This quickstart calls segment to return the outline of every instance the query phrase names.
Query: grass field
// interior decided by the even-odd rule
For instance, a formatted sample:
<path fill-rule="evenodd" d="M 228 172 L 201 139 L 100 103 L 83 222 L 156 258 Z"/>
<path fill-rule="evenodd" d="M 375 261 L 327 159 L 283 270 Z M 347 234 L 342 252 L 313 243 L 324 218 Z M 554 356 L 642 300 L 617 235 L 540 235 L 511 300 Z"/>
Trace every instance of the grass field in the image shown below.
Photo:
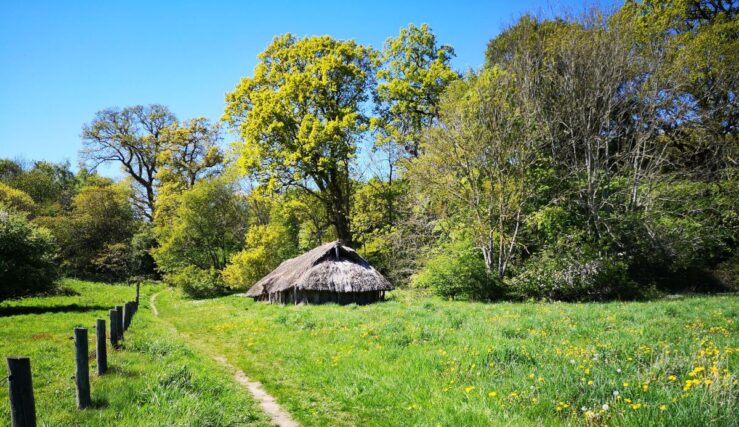
<path fill-rule="evenodd" d="M 397 292 L 391 301 L 368 306 L 273 306 L 236 296 L 200 301 L 185 300 L 176 292 L 162 292 L 157 303 L 162 317 L 173 324 L 199 351 L 220 353 L 260 382 L 304 425 L 418 425 L 439 426 L 526 425 L 658 425 L 695 426 L 738 425 L 736 368 L 739 363 L 737 320 L 739 301 L 737 296 L 690 297 L 652 302 L 593 304 L 478 304 L 417 297 L 409 293 Z"/>
<path fill-rule="evenodd" d="M 99 378 L 94 372 L 94 358 L 91 354 L 91 385 L 94 408 L 82 411 L 75 410 L 73 327 L 89 327 L 90 349 L 94 355 L 95 318 L 108 318 L 107 310 L 133 298 L 134 290 L 127 286 L 114 286 L 68 280 L 63 284 L 78 295 L 36 298 L 0 303 L 0 356 L 21 355 L 30 357 L 39 425 L 54 426 L 84 425 L 89 426 L 115 425 L 129 426 L 190 425 L 194 426 L 259 424 L 267 426 L 266 419 L 251 400 L 232 380 L 232 376 L 208 358 L 193 351 L 168 325 L 153 318 L 147 307 L 148 296 L 163 286 L 143 286 L 141 307 L 126 337 L 124 351 L 108 350 L 109 373 Z M 0 393 L 0 425 L 9 425 L 10 421 L 7 385 L 3 383 Z"/>
<path fill-rule="evenodd" d="M 450 426 L 518 425 L 672 425 L 679 426 L 738 425 L 736 369 L 739 362 L 738 297 L 726 295 L 680 298 L 642 303 L 574 304 L 481 304 L 445 301 L 396 291 L 389 302 L 365 306 L 279 306 L 257 303 L 238 295 L 194 302 L 160 285 L 144 286 L 141 309 L 126 337 L 126 349 L 110 353 L 111 374 L 101 377 L 91 374 L 95 409 L 76 411 L 74 398 L 72 329 L 76 326 L 92 326 L 96 317 L 107 316 L 107 308 L 132 298 L 132 288 L 75 281 L 64 282 L 79 295 L 33 298 L 0 304 L 0 354 L 31 356 L 40 425 L 266 425 L 266 419 L 247 394 L 211 357 L 220 354 L 258 381 L 303 425 Z M 0 425 L 9 423 L 7 386 L 0 387 Z M 153 317 L 146 304 L 155 291 L 160 317 Z"/>

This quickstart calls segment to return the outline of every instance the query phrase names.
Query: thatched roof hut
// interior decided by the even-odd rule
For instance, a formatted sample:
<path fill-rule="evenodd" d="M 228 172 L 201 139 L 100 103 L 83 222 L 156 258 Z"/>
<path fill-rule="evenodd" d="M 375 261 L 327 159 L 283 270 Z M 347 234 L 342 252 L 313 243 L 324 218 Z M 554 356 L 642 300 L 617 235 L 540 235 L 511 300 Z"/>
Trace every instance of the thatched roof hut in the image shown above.
<path fill-rule="evenodd" d="M 352 249 L 336 241 L 315 248 L 295 258 L 285 261 L 249 289 L 246 295 L 260 301 L 267 301 L 273 303 L 291 304 L 308 303 L 315 304 L 329 302 L 344 304 L 352 303 L 363 304 L 374 302 L 384 298 L 384 292 L 393 289 L 389 281 Z"/>

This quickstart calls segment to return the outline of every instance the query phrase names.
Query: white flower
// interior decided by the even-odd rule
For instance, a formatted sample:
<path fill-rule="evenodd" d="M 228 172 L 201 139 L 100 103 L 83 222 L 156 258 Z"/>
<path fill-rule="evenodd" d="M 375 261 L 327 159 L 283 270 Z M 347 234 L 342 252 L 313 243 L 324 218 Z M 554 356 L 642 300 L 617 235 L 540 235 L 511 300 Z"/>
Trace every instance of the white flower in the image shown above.
<path fill-rule="evenodd" d="M 617 371 L 617 373 L 621 373 L 623 371 L 619 368 L 615 371 Z"/>
<path fill-rule="evenodd" d="M 608 408 L 610 408 L 608 404 L 603 404 L 602 407 L 603 410 L 606 411 L 610 409 Z"/>
<path fill-rule="evenodd" d="M 614 391 L 613 394 L 613 396 L 618 396 L 620 394 L 619 391 Z"/>
<path fill-rule="evenodd" d="M 577 363 L 576 362 L 574 359 L 570 359 L 570 363 L 573 364 Z"/>
<path fill-rule="evenodd" d="M 581 408 L 581 411 L 585 412 L 585 410 L 586 412 L 588 408 L 584 406 Z"/>

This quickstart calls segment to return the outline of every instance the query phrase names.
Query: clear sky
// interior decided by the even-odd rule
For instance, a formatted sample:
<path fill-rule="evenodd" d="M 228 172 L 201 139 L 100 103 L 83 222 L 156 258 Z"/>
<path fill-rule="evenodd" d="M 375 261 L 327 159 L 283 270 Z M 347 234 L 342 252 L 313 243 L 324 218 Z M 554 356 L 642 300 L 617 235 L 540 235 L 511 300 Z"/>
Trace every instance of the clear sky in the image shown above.
<path fill-rule="evenodd" d="M 587 5 L 597 4 L 610 9 L 617 0 L 553 2 L 544 0 L 436 1 L 214 1 L 59 1 L 1 0 L 0 5 L 0 158 L 61 161 L 68 160 L 76 166 L 82 125 L 91 120 L 96 111 L 108 107 L 155 103 L 166 104 L 181 119 L 204 116 L 217 121 L 223 110 L 225 93 L 233 89 L 240 77 L 251 74 L 256 62 L 256 57 L 276 35 L 288 32 L 301 36 L 327 34 L 340 39 L 350 39 L 379 48 L 386 38 L 397 35 L 400 28 L 410 23 L 428 23 L 441 43 L 451 44 L 458 54 L 452 65 L 460 70 L 482 66 L 486 42 L 526 11 L 547 17 L 554 11 L 580 11 Z M 106 172 L 115 174 L 115 167 Z"/>

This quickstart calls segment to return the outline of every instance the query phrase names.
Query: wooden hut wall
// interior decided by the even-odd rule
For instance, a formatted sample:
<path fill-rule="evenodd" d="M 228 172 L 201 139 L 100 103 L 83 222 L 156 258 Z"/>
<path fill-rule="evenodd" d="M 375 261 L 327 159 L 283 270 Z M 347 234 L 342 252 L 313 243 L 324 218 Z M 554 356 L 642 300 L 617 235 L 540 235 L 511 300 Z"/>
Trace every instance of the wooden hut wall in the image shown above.
<path fill-rule="evenodd" d="M 384 291 L 352 292 L 334 292 L 328 291 L 298 290 L 293 288 L 283 291 L 271 293 L 269 295 L 257 297 L 256 300 L 261 301 L 267 301 L 272 303 L 285 304 L 311 304 L 334 303 L 343 305 L 355 303 L 359 305 L 367 304 L 379 301 L 384 299 Z"/>

